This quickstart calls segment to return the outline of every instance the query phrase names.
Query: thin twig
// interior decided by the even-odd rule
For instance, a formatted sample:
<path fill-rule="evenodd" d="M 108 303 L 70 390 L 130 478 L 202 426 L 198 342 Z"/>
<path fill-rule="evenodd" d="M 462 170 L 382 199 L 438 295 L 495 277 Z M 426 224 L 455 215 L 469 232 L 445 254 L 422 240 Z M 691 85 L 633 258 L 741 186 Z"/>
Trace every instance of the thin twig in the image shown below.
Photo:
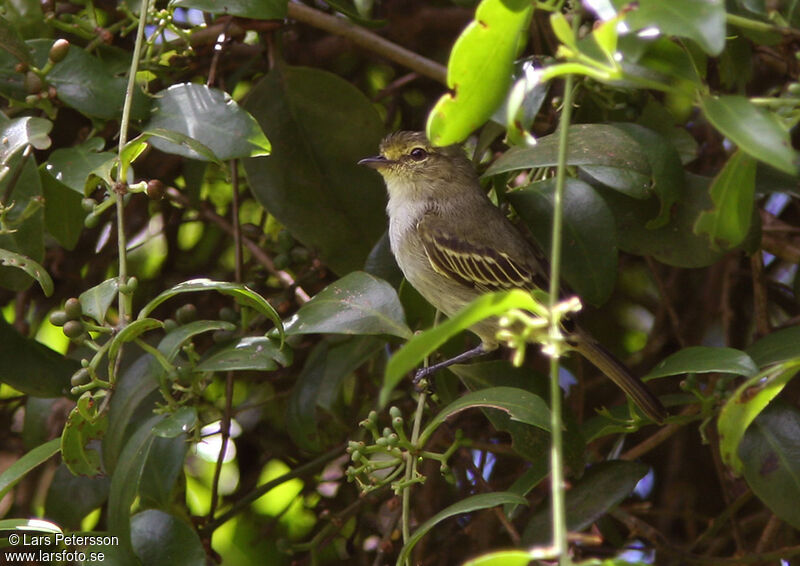
<path fill-rule="evenodd" d="M 754 313 L 757 337 L 761 337 L 765 336 L 771 332 L 767 308 L 768 304 L 767 296 L 767 292 L 764 275 L 762 252 L 758 251 L 750 256 L 753 291 Z"/>
<path fill-rule="evenodd" d="M 662 300 L 662 304 L 666 311 L 672 327 L 674 336 L 678 341 L 682 348 L 687 347 L 680 328 L 680 320 L 671 300 L 670 296 L 653 260 L 650 256 L 645 256 L 646 261 L 657 287 Z"/>
<path fill-rule="evenodd" d="M 368 30 L 352 23 L 347 20 L 324 13 L 297 2 L 288 2 L 288 14 L 290 18 L 345 38 L 357 45 L 406 67 L 422 75 L 433 79 L 443 84 L 447 85 L 447 72 L 446 67 L 442 65 L 395 44 Z"/>
<path fill-rule="evenodd" d="M 686 422 L 671 423 L 661 428 L 642 442 L 627 451 L 619 457 L 623 460 L 636 460 L 643 455 L 657 447 L 685 426 Z M 695 414 L 699 411 L 699 405 L 689 405 L 679 414 L 682 416 L 687 416 Z"/>

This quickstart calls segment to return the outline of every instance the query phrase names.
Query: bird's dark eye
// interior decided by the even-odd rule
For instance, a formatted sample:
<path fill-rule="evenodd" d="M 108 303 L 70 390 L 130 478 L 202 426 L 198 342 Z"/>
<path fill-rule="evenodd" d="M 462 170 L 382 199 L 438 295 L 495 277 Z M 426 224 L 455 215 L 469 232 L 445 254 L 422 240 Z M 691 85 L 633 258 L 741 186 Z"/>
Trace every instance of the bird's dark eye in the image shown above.
<path fill-rule="evenodd" d="M 429 154 L 422 148 L 418 147 L 411 150 L 409 154 L 411 158 L 416 161 L 420 161 L 426 158 Z"/>

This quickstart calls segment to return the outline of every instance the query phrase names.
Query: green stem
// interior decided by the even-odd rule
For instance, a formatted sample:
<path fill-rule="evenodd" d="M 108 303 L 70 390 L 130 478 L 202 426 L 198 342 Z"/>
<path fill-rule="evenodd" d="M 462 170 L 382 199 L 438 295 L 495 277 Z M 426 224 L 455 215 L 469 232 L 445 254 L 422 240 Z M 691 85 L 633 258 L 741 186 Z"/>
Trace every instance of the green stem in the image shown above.
<path fill-rule="evenodd" d="M 417 469 L 417 454 L 407 451 L 405 454 L 407 459 L 406 464 L 405 484 L 402 495 L 402 532 L 404 544 L 410 539 L 410 501 L 412 481 L 416 475 Z M 416 447 L 419 440 L 423 412 L 427 396 L 423 391 L 419 395 L 418 402 L 412 429 L 411 443 Z M 410 564 L 408 559 L 405 564 Z"/>
<path fill-rule="evenodd" d="M 123 160 L 123 152 L 128 140 L 128 130 L 133 99 L 136 86 L 135 82 L 144 36 L 144 32 L 149 4 L 149 0 L 142 0 L 136 38 L 128 78 L 124 103 L 120 125 L 118 151 L 117 184 L 124 184 L 126 180 L 128 164 Z M 123 192 L 115 189 L 114 196 L 116 200 L 119 267 L 118 280 L 120 286 L 126 285 L 128 279 L 127 250 L 127 244 L 124 227 L 124 209 Z M 127 323 L 132 307 L 132 295 L 119 292 L 119 327 L 124 327 Z"/>
<path fill-rule="evenodd" d="M 790 27 L 777 26 L 771 23 L 755 20 L 729 13 L 726 13 L 726 23 L 741 28 L 759 32 L 774 32 L 789 35 L 799 35 L 800 31 Z"/>
<path fill-rule="evenodd" d="M 551 442 L 551 475 L 553 538 L 553 547 L 561 566 L 569 566 L 571 562 L 568 552 L 563 469 L 563 454 L 561 393 L 559 385 L 559 360 L 558 356 L 563 339 L 557 317 L 551 316 L 559 299 L 560 260 L 561 256 L 563 213 L 563 196 L 566 179 L 566 169 L 569 127 L 571 120 L 574 76 L 568 73 L 565 82 L 564 99 L 559 128 L 559 145 L 552 236 L 549 305 L 551 313 L 549 335 L 555 346 L 555 355 L 550 359 Z M 575 15 L 576 24 L 578 19 Z"/>

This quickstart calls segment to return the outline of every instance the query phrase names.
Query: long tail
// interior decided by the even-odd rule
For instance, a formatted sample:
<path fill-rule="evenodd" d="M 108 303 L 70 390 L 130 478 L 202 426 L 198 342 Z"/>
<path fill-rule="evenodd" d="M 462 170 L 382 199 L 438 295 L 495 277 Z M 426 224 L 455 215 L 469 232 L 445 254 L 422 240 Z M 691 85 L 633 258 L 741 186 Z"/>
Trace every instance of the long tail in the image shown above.
<path fill-rule="evenodd" d="M 579 331 L 576 335 L 570 336 L 570 342 L 575 349 L 621 388 L 647 416 L 657 423 L 662 423 L 669 414 L 659 400 L 638 377 L 632 374 L 628 368 L 612 354 L 592 338 Z"/>

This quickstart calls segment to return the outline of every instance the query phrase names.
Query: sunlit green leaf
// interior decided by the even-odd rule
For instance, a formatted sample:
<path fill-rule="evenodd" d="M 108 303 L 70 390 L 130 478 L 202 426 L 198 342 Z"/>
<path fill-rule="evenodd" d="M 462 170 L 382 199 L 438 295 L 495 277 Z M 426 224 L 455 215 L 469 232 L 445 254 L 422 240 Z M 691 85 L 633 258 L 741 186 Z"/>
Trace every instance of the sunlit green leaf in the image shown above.
<path fill-rule="evenodd" d="M 510 85 L 514 60 L 518 52 L 522 33 L 530 19 L 533 8 L 528 0 L 482 0 L 476 9 L 475 18 L 461 34 L 453 46 L 448 64 L 447 84 L 451 92 L 441 98 L 430 112 L 427 125 L 428 138 L 436 145 L 447 145 L 462 141 L 488 119 L 502 103 Z"/>
<path fill-rule="evenodd" d="M 198 371 L 239 371 L 244 370 L 273 371 L 279 366 L 288 366 L 291 360 L 290 353 L 277 342 L 265 336 L 249 336 L 238 339 L 235 343 L 224 346 L 222 349 L 214 351 L 210 356 L 204 359 L 194 368 Z"/>

